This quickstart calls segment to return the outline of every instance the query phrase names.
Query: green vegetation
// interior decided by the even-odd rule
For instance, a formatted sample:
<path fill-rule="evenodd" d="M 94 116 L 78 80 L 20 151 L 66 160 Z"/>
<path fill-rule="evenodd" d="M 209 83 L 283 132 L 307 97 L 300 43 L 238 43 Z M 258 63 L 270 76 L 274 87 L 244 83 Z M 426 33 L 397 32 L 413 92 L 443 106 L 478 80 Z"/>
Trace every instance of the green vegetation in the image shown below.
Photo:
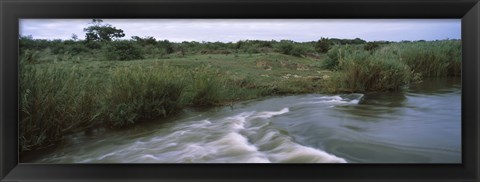
<path fill-rule="evenodd" d="M 364 49 L 368 51 L 373 51 L 379 48 L 379 44 L 375 42 L 369 42 L 364 45 Z"/>
<path fill-rule="evenodd" d="M 246 40 L 235 42 L 171 42 L 150 37 L 141 38 L 134 35 L 131 40 L 113 40 L 122 36 L 123 31 L 110 31 L 113 27 L 96 22 L 87 32 L 87 40 L 35 40 L 30 37 L 20 37 L 20 101 L 21 105 L 20 122 L 20 141 L 21 151 L 34 150 L 59 141 L 67 134 L 86 130 L 97 127 L 120 128 L 142 121 L 168 117 L 187 107 L 228 105 L 238 101 L 274 95 L 309 93 L 396 92 L 401 91 L 411 83 L 421 81 L 423 77 L 461 76 L 461 42 L 456 40 L 409 42 L 369 42 L 359 39 L 329 39 L 323 38 L 317 41 L 299 43 L 290 40 L 274 41 Z"/>
<path fill-rule="evenodd" d="M 362 92 L 360 93 L 379 91 L 398 91 L 409 84 L 412 81 L 418 80 L 418 77 L 414 78 L 414 75 L 409 66 L 399 61 L 390 55 L 380 52 L 371 53 L 367 51 L 357 50 L 355 51 L 344 51 L 343 54 L 339 53 L 338 63 L 338 72 L 335 72 L 330 80 L 326 82 L 326 87 L 329 92 Z"/>
<path fill-rule="evenodd" d="M 125 41 L 121 40 L 123 41 L 115 41 L 108 44 L 105 49 L 105 56 L 107 60 L 121 60 L 119 61 L 138 59 L 142 59 L 143 57 L 142 49 L 133 42 L 129 41 Z"/>
<path fill-rule="evenodd" d="M 283 54 L 295 56 L 299 57 L 305 54 L 306 50 L 306 49 L 299 44 L 292 41 L 287 40 L 283 40 L 279 42 L 279 43 L 276 47 L 277 51 Z"/>
<path fill-rule="evenodd" d="M 422 76 L 431 77 L 454 76 L 461 76 L 461 41 L 440 41 L 438 42 L 426 42 L 408 43 L 398 44 L 391 47 L 391 50 L 385 50 L 393 52 L 391 54 L 397 53 L 402 61 L 408 65 L 414 72 L 422 74 Z"/>
<path fill-rule="evenodd" d="M 102 24 L 103 20 L 99 19 L 93 19 L 91 24 L 93 25 L 83 29 L 86 33 L 86 35 L 85 39 L 87 42 L 92 41 L 111 41 L 116 38 L 120 38 L 125 36 L 123 30 L 119 29 L 108 24 Z M 74 40 L 77 38 L 73 38 Z"/>
<path fill-rule="evenodd" d="M 325 38 L 322 37 L 316 44 L 315 47 L 318 52 L 325 53 L 329 50 L 332 43 L 331 42 L 329 39 Z"/>

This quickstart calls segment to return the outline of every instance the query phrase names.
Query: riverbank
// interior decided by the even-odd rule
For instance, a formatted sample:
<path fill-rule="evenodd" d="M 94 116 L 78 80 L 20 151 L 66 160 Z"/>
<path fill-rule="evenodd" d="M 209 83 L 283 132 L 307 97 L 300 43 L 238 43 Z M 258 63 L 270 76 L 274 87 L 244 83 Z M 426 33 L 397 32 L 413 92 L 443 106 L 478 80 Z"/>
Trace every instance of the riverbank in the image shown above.
<path fill-rule="evenodd" d="M 287 94 L 313 92 L 315 87 L 297 87 L 302 83 L 309 83 L 310 76 L 317 74 L 316 70 L 306 70 L 296 69 L 298 64 L 316 61 L 314 60 L 273 53 L 267 54 L 230 56 L 222 55 L 196 55 L 182 58 L 137 60 L 120 62 L 116 61 L 92 61 L 76 63 L 72 61 L 32 64 L 23 65 L 21 78 L 22 102 L 20 129 L 22 134 L 21 141 L 22 150 L 28 151 L 48 143 L 59 141 L 67 133 L 76 132 L 99 126 L 110 127 L 125 127 L 133 124 L 141 120 L 149 120 L 168 116 L 187 106 L 205 106 L 228 105 L 236 101 L 245 100 L 276 94 Z"/>
<path fill-rule="evenodd" d="M 62 144 L 47 152 L 41 153 L 34 152 L 26 156 L 21 162 L 42 163 L 226 163 L 312 163 L 330 163 L 337 162 L 360 163 L 461 163 L 461 82 L 459 78 L 425 79 L 428 84 L 417 84 L 402 93 L 336 94 L 301 94 L 289 96 L 274 96 L 238 102 L 232 106 L 223 106 L 207 108 L 187 108 L 171 117 L 139 123 L 124 129 L 100 131 L 99 135 L 94 134 L 86 135 L 81 133 L 68 136 Z"/>
<path fill-rule="evenodd" d="M 230 105 L 238 101 L 276 95 L 314 93 L 393 92 L 400 91 L 411 83 L 421 81 L 422 76 L 459 76 L 460 67 L 459 41 L 419 43 L 402 43 L 387 45 L 375 50 L 365 50 L 360 46 L 341 46 L 333 48 L 326 54 L 306 54 L 298 56 L 271 51 L 252 53 L 203 52 L 185 55 L 173 53 L 162 57 L 148 56 L 143 59 L 124 61 L 95 60 L 93 56 L 87 57 L 72 56 L 60 59 L 59 55 L 54 55 L 40 52 L 35 54 L 47 54 L 43 57 L 26 52 L 21 60 L 20 91 L 20 151 L 31 151 L 62 140 L 65 135 L 98 127 L 117 128 L 128 127 L 142 120 L 151 120 L 167 117 L 186 107 L 193 106 L 203 107 L 207 106 Z M 327 63 L 333 67 L 324 67 Z"/>

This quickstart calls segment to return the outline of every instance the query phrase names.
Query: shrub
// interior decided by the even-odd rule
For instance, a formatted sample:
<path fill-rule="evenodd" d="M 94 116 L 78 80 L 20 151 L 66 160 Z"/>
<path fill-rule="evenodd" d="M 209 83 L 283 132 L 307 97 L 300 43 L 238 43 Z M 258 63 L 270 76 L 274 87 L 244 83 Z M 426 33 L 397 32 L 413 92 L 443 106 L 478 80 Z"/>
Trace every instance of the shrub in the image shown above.
<path fill-rule="evenodd" d="M 56 39 L 51 41 L 50 40 L 49 45 L 50 43 L 49 48 L 53 54 L 59 54 L 64 52 L 65 46 L 63 45 L 61 40 L 60 39 Z"/>
<path fill-rule="evenodd" d="M 347 54 L 355 54 L 355 52 L 360 51 L 355 47 L 346 45 L 346 46 L 335 45 L 328 51 L 326 55 L 327 55 L 326 59 L 324 61 L 322 66 L 324 69 L 335 70 L 338 68 L 339 63 L 339 59 Z"/>
<path fill-rule="evenodd" d="M 105 53 L 106 58 L 109 60 L 126 60 L 141 59 L 144 57 L 141 49 L 131 41 L 111 41 L 106 48 Z"/>
<path fill-rule="evenodd" d="M 253 47 L 249 47 L 248 50 L 247 48 L 245 52 L 251 54 L 255 54 L 260 52 L 257 48 Z"/>
<path fill-rule="evenodd" d="M 296 44 L 295 42 L 287 40 L 283 40 L 277 45 L 276 50 L 281 53 L 284 54 L 300 57 L 301 55 L 305 54 L 305 49 L 302 47 Z"/>
<path fill-rule="evenodd" d="M 167 40 L 162 40 L 164 41 L 159 41 L 157 42 L 157 46 L 161 49 L 162 49 L 168 54 L 172 53 L 174 52 L 174 48 L 172 43 Z"/>
<path fill-rule="evenodd" d="M 413 79 L 414 75 L 410 68 L 405 64 L 401 62 L 397 58 L 382 54 L 371 54 L 365 51 L 356 51 L 352 53 L 347 53 L 339 57 L 339 71 L 333 74 L 332 78 L 327 81 L 325 87 L 327 92 L 364 92 L 387 91 L 399 91 L 410 83 Z"/>
<path fill-rule="evenodd" d="M 368 51 L 372 51 L 376 50 L 380 47 L 378 43 L 374 42 L 369 42 L 364 45 L 364 49 Z"/>
<path fill-rule="evenodd" d="M 85 46 L 84 45 L 77 43 L 73 43 L 75 44 L 72 44 L 66 47 L 66 52 L 68 52 L 74 54 L 78 54 L 82 53 L 89 52 L 89 49 Z"/>
<path fill-rule="evenodd" d="M 101 49 L 102 47 L 102 43 L 95 41 L 84 41 L 85 48 L 86 47 L 90 49 Z"/>
<path fill-rule="evenodd" d="M 329 39 L 325 38 L 322 38 L 316 42 L 315 47 L 316 51 L 321 53 L 325 53 L 330 49 L 331 41 Z"/>

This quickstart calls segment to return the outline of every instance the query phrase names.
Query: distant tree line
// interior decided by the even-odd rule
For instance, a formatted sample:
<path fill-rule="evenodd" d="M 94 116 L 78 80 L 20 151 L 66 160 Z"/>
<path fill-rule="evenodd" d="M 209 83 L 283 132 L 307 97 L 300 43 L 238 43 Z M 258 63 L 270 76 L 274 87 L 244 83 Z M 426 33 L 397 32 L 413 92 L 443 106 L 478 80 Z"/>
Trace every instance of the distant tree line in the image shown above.
<path fill-rule="evenodd" d="M 69 54 L 73 55 L 84 54 L 95 54 L 102 53 L 107 60 L 125 60 L 140 59 L 148 57 L 164 57 L 170 54 L 175 54 L 180 56 L 184 56 L 190 54 L 223 54 L 246 53 L 250 54 L 274 52 L 300 57 L 310 55 L 316 55 L 326 53 L 335 46 L 340 45 L 363 45 L 364 49 L 369 51 L 379 49 L 381 45 L 392 43 L 388 41 L 380 41 L 368 42 L 360 38 L 350 39 L 326 38 L 321 37 L 318 41 L 304 42 L 297 42 L 290 40 L 242 40 L 235 42 L 195 42 L 197 41 L 171 42 L 168 40 L 158 40 L 150 36 L 145 37 L 133 36 L 129 40 L 123 39 L 125 35 L 124 31 L 108 24 L 104 24 L 101 19 L 93 19 L 89 26 L 84 28 L 85 36 L 85 40 L 79 40 L 77 35 L 73 34 L 71 40 L 59 40 L 61 39 L 50 40 L 34 39 L 30 36 L 22 36 L 19 38 L 20 50 L 20 54 L 27 52 L 48 50 L 52 54 Z"/>

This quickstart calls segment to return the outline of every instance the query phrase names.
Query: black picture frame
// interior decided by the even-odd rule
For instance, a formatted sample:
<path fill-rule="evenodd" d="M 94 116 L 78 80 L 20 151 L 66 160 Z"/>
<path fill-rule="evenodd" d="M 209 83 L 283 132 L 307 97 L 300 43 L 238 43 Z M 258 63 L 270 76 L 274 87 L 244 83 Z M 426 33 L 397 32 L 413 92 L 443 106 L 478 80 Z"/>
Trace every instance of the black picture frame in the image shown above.
<path fill-rule="evenodd" d="M 176 0 L 144 0 L 140 1 L 130 0 L 115 1 L 103 0 L 36 0 L 0 0 L 0 7 L 0 45 L 1 49 L 0 74 L 0 181 L 163 181 L 464 181 L 479 181 L 479 113 L 480 29 L 480 4 L 478 0 L 301 0 Z M 253 164 L 18 164 L 18 86 L 18 18 L 389 18 L 458 18 L 462 20 L 462 164 Z"/>

